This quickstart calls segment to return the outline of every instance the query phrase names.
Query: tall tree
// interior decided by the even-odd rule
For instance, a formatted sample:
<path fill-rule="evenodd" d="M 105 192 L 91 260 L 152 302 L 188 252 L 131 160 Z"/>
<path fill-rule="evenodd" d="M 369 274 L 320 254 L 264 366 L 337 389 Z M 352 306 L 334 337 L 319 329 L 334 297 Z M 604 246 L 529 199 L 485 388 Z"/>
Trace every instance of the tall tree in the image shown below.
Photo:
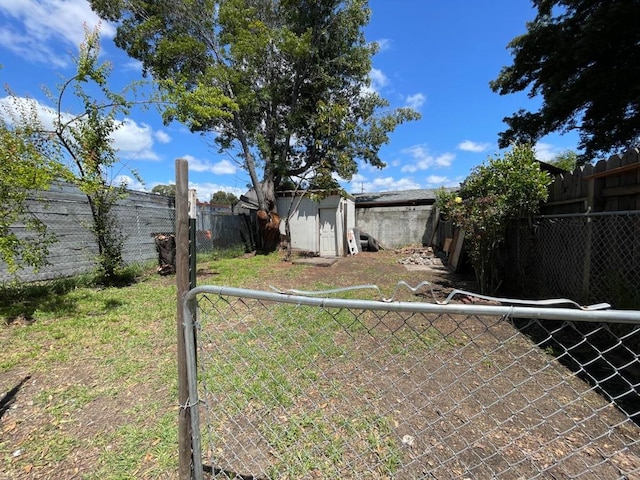
<path fill-rule="evenodd" d="M 118 280 L 119 269 L 123 266 L 122 250 L 124 241 L 113 208 L 116 202 L 126 194 L 126 185 L 113 185 L 109 176 L 110 169 L 119 161 L 112 135 L 122 124 L 115 119 L 118 114 L 127 114 L 134 102 L 126 97 L 133 85 L 128 86 L 123 94 L 110 91 L 107 81 L 111 67 L 107 62 L 99 63 L 100 47 L 98 30 L 87 31 L 76 61 L 76 74 L 61 83 L 56 94 L 49 93 L 55 108 L 51 112 L 53 120 L 51 125 L 45 125 L 37 115 L 27 116 L 16 108 L 17 118 L 13 122 L 26 127 L 14 131 L 21 134 L 21 142 L 29 146 L 36 154 L 35 158 L 48 158 L 60 165 L 60 177 L 75 184 L 87 197 L 93 221 L 87 227 L 93 234 L 98 247 L 98 269 L 103 281 L 108 283 Z M 13 103 L 18 106 L 24 104 L 24 100 L 12 95 Z M 79 111 L 73 114 L 71 104 L 80 105 Z M 139 179 L 136 172 L 131 173 Z"/>
<path fill-rule="evenodd" d="M 490 85 L 493 91 L 502 95 L 528 90 L 530 97 L 541 95 L 542 103 L 538 111 L 532 112 L 523 109 L 504 119 L 509 128 L 500 134 L 500 147 L 506 147 L 513 141 L 533 143 L 548 133 L 577 130 L 580 138 L 579 147 L 585 150 L 579 159 L 580 163 L 592 160 L 599 154 L 605 154 L 617 149 L 627 148 L 640 140 L 640 85 L 637 80 L 640 75 L 640 29 L 637 24 L 640 14 L 640 2 L 636 0 L 532 0 L 537 12 L 535 19 L 527 25 L 527 32 L 513 39 L 509 44 L 513 57 L 513 65 L 503 68 L 497 78 Z"/>
<path fill-rule="evenodd" d="M 225 204 L 230 206 L 234 206 L 239 200 L 233 193 L 222 191 L 218 191 L 211 195 L 211 203 Z"/>
<path fill-rule="evenodd" d="M 163 184 L 162 184 L 154 186 L 151 190 L 151 192 L 167 196 L 175 197 L 176 185 L 174 184 L 165 185 Z"/>
<path fill-rule="evenodd" d="M 237 148 L 256 192 L 263 226 L 278 228 L 275 212 L 275 189 L 288 178 L 311 170 L 328 174 L 336 173 L 348 180 L 356 172 L 358 159 L 379 167 L 385 166 L 378 156 L 379 148 L 388 141 L 388 134 L 404 121 L 418 118 L 418 113 L 406 108 L 388 110 L 389 104 L 370 88 L 371 57 L 378 47 L 366 42 L 362 29 L 368 23 L 370 14 L 366 0 L 133 0 L 115 3 L 109 0 L 91 0 L 91 5 L 102 18 L 119 23 L 115 43 L 144 64 L 144 69 L 157 79 L 174 104 L 165 111 L 165 119 L 182 121 L 194 131 L 215 134 L 215 140 L 222 150 Z"/>

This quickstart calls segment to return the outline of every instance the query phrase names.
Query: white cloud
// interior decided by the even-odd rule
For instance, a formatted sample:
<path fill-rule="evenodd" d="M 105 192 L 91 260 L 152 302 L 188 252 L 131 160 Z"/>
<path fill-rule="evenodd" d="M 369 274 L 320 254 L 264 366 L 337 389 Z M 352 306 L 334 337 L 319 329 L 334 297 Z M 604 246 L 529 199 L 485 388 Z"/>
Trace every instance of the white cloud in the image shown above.
<path fill-rule="evenodd" d="M 128 60 L 130 61 L 120 63 L 119 66 L 123 71 L 134 71 L 132 72 L 142 73 L 143 67 L 143 65 L 141 61 L 133 59 Z"/>
<path fill-rule="evenodd" d="M 77 47 L 84 39 L 84 25 L 91 29 L 99 25 L 102 36 L 111 37 L 115 34 L 115 27 L 101 20 L 91 9 L 89 3 L 85 0 L 13 0 L 0 2 L 0 12 L 11 20 L 3 22 L 3 28 L 0 34 L 0 44 L 7 49 L 23 57 L 32 61 L 64 66 L 68 63 L 68 47 L 72 46 Z"/>
<path fill-rule="evenodd" d="M 353 175 L 351 181 L 354 182 L 363 182 L 367 180 L 364 176 L 358 173 L 357 173 Z"/>
<path fill-rule="evenodd" d="M 383 52 L 390 49 L 391 47 L 391 40 L 389 39 L 383 39 L 385 38 L 374 41 L 377 43 L 378 47 L 378 52 Z"/>
<path fill-rule="evenodd" d="M 246 193 L 247 189 L 245 187 L 244 189 L 235 187 L 231 187 L 223 185 L 212 183 L 198 183 L 190 182 L 189 189 L 195 189 L 197 198 L 201 201 L 209 201 L 212 195 L 218 191 L 222 191 L 234 194 L 238 198 L 242 195 Z"/>
<path fill-rule="evenodd" d="M 545 162 L 547 162 L 553 159 L 560 153 L 565 149 L 557 147 L 547 143 L 539 142 L 534 147 L 536 159 Z"/>
<path fill-rule="evenodd" d="M 230 161 L 225 159 L 214 163 L 207 160 L 201 160 L 190 155 L 186 155 L 182 157 L 188 161 L 189 170 L 196 172 L 207 172 L 219 175 L 232 175 L 236 173 L 237 167 Z"/>
<path fill-rule="evenodd" d="M 392 177 L 380 177 L 370 181 L 364 181 L 356 182 L 352 181 L 349 187 L 350 192 L 354 194 L 359 193 L 386 191 L 396 191 L 417 189 L 422 188 L 414 180 L 407 178 L 396 179 Z"/>
<path fill-rule="evenodd" d="M 189 182 L 189 189 L 195 189 L 197 198 L 201 201 L 209 201 L 212 195 L 217 192 L 222 191 L 235 194 L 238 198 L 246 193 L 247 188 L 230 187 L 230 186 L 206 182 L 202 183 L 194 182 Z M 164 182 L 154 182 L 148 186 L 148 190 L 144 191 L 151 191 L 156 185 L 175 185 L 175 179 L 171 179 Z"/>
<path fill-rule="evenodd" d="M 448 178 L 450 177 L 442 176 L 432 175 L 425 178 L 427 188 L 452 187 L 459 187 L 461 182 L 461 178 L 453 179 Z"/>
<path fill-rule="evenodd" d="M 117 127 L 112 135 L 113 145 L 122 160 L 136 159 L 141 160 L 159 160 L 158 156 L 153 150 L 155 135 L 152 128 L 146 124 L 139 124 L 130 118 L 116 122 Z M 46 130 L 52 130 L 57 113 L 50 107 L 41 103 L 34 99 L 22 97 L 2 97 L 0 101 L 0 115 L 4 116 L 5 112 L 12 116 L 19 118 L 19 113 L 23 112 L 38 119 Z M 62 120 L 68 121 L 74 118 L 70 113 L 63 113 Z M 7 122 L 12 123 L 10 118 L 4 118 Z"/>
<path fill-rule="evenodd" d="M 491 143 L 484 143 L 474 142 L 469 140 L 465 140 L 457 145 L 457 148 L 461 150 L 470 152 L 479 153 L 486 151 L 490 147 Z"/>
<path fill-rule="evenodd" d="M 388 85 L 389 81 L 385 74 L 380 70 L 373 67 L 370 73 L 371 84 L 370 89 L 376 92 L 378 92 L 383 88 Z"/>
<path fill-rule="evenodd" d="M 165 132 L 161 130 L 159 130 L 153 133 L 156 140 L 160 143 L 165 144 L 169 144 L 167 143 L 171 142 L 171 137 Z"/>
<path fill-rule="evenodd" d="M 455 158 L 455 155 L 450 153 L 446 153 L 436 157 L 435 161 L 437 166 L 442 167 L 447 167 L 451 166 L 452 163 Z"/>
<path fill-rule="evenodd" d="M 236 167 L 231 161 L 227 160 L 222 160 L 214 164 L 212 172 L 218 175 L 227 175 L 236 173 Z"/>
<path fill-rule="evenodd" d="M 400 171 L 412 173 L 417 171 L 426 170 L 433 167 L 446 167 L 450 166 L 455 158 L 455 154 L 447 153 L 437 156 L 432 155 L 429 151 L 426 145 L 415 145 L 402 150 L 402 153 L 407 154 L 414 159 L 412 164 L 404 165 Z"/>
<path fill-rule="evenodd" d="M 153 150 L 154 140 L 154 133 L 152 128 L 146 124 L 139 124 L 131 119 L 125 119 L 119 123 L 119 127 L 112 135 L 114 142 L 114 146 L 118 151 L 120 157 L 126 157 L 126 159 L 156 160 L 160 159 Z"/>
<path fill-rule="evenodd" d="M 439 186 L 443 185 L 449 181 L 448 177 L 444 176 L 431 175 L 425 178 L 426 181 L 428 186 Z"/>
<path fill-rule="evenodd" d="M 113 180 L 113 185 L 126 185 L 129 190 L 138 191 L 148 191 L 144 184 L 133 178 L 127 175 L 117 175 Z"/>
<path fill-rule="evenodd" d="M 423 105 L 425 103 L 426 99 L 425 95 L 421 93 L 415 93 L 417 94 L 407 96 L 406 101 L 406 106 L 407 106 L 415 110 L 419 110 Z"/>
<path fill-rule="evenodd" d="M 0 116 L 9 124 L 13 124 L 15 120 L 19 120 L 25 115 L 30 121 L 34 119 L 40 122 L 43 128 L 52 131 L 54 122 L 57 116 L 55 111 L 52 108 L 42 104 L 36 100 L 31 98 L 5 96 L 0 99 Z M 72 119 L 71 116 L 63 114 L 63 121 Z"/>

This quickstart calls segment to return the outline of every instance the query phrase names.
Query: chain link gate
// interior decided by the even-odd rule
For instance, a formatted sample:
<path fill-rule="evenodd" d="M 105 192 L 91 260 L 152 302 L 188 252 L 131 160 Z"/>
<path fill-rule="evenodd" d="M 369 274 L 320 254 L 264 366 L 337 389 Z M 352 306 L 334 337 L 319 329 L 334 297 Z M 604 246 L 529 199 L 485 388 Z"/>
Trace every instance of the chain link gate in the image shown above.
<path fill-rule="evenodd" d="M 298 479 L 539 478 L 640 479 L 639 379 L 640 311 L 587 310 L 540 304 L 531 306 L 498 304 L 480 305 L 358 300 L 303 295 L 299 292 L 280 293 L 208 286 L 192 289 L 185 298 L 185 336 L 187 348 L 195 478 L 209 477 L 224 479 Z"/>

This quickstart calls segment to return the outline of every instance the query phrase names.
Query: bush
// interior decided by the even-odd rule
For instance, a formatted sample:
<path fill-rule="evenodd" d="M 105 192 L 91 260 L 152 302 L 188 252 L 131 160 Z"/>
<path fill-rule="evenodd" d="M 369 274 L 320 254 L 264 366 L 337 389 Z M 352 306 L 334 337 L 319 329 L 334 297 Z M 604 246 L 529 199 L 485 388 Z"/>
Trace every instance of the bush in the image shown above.
<path fill-rule="evenodd" d="M 479 292 L 493 294 L 500 285 L 501 277 L 497 255 L 505 237 L 508 223 L 514 219 L 530 217 L 539 211 L 540 204 L 548 197 L 547 187 L 552 180 L 546 172 L 541 171 L 531 145 L 515 145 L 502 156 L 489 157 L 487 162 L 473 169 L 470 175 L 463 182 L 458 196 L 442 192 L 437 201 L 442 203 L 441 210 L 450 214 L 456 225 L 464 231 L 465 239 L 465 247 L 474 269 Z"/>

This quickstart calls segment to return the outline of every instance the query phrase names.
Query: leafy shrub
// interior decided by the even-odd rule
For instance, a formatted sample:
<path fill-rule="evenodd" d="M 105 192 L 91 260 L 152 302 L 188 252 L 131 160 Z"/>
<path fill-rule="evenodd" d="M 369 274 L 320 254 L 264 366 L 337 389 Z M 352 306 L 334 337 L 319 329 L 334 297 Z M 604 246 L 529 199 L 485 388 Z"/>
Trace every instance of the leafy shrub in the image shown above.
<path fill-rule="evenodd" d="M 532 145 L 523 144 L 514 146 L 502 156 L 489 157 L 488 161 L 474 168 L 462 184 L 458 195 L 444 192 L 440 193 L 436 204 L 441 203 L 441 209 L 452 217 L 456 225 L 463 230 L 465 237 L 465 246 L 474 269 L 478 286 L 481 293 L 495 293 L 501 280 L 497 257 L 500 247 L 504 241 L 508 223 L 514 219 L 530 217 L 539 211 L 539 206 L 548 196 L 547 187 L 551 181 L 549 175 L 541 170 Z"/>

